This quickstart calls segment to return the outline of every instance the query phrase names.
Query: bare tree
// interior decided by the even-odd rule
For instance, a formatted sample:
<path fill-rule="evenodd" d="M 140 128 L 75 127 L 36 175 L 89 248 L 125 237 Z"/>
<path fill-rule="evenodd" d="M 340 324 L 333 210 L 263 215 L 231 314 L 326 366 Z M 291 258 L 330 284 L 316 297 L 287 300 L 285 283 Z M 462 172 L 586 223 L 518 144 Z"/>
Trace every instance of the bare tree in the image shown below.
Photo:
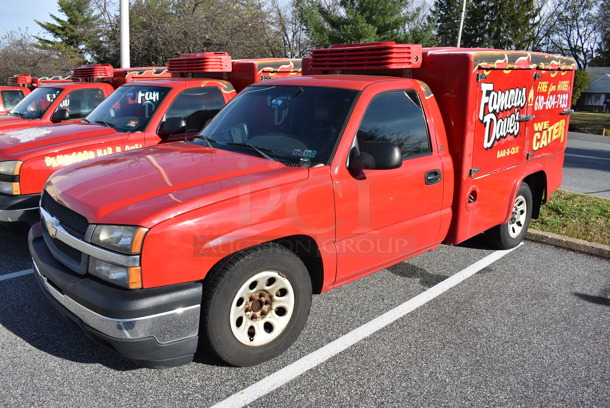
<path fill-rule="evenodd" d="M 566 0 L 557 4 L 558 8 L 554 11 L 559 16 L 556 25 L 556 30 L 550 38 L 551 44 L 561 53 L 575 59 L 578 69 L 584 69 L 588 67 L 595 55 L 595 53 L 601 42 L 600 33 L 597 27 L 597 20 L 600 13 L 600 8 L 602 4 L 602 0 Z"/>
<path fill-rule="evenodd" d="M 304 27 L 300 22 L 297 9 L 294 6 L 294 1 L 271 0 L 270 5 L 272 17 L 272 23 L 274 27 L 275 35 L 281 42 L 281 57 L 300 58 L 306 56 L 310 48 L 312 48 L 312 43 L 309 38 Z"/>
<path fill-rule="evenodd" d="M 38 47 L 36 39 L 26 31 L 10 31 L 0 37 L 0 84 L 6 84 L 7 77 L 19 74 L 28 74 L 34 76 L 65 75 L 70 74 L 71 70 L 80 64 L 80 57 L 69 53 L 67 54 L 55 49 L 42 49 Z"/>
<path fill-rule="evenodd" d="M 279 53 L 281 41 L 277 39 L 271 27 L 270 18 L 261 0 L 158 0 L 154 1 L 136 0 L 131 3 L 130 20 L 132 65 L 164 65 L 168 59 L 186 53 L 213 51 L 228 51 L 234 58 L 271 57 Z"/>

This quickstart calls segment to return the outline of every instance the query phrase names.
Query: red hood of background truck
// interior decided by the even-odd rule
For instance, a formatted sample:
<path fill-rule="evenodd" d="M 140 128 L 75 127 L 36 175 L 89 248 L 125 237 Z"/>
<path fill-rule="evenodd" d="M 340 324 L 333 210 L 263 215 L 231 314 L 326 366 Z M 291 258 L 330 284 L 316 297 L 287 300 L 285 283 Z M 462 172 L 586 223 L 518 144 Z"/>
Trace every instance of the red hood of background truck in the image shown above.
<path fill-rule="evenodd" d="M 60 124 L 28 128 L 4 133 L 0 133 L 0 160 L 24 160 L 51 152 L 84 146 L 94 143 L 98 144 L 104 141 L 99 138 L 105 138 L 113 135 L 121 137 L 125 134 L 105 126 L 82 123 L 73 123 L 71 124 Z M 118 138 L 114 137 L 110 140 L 115 140 Z"/>
<path fill-rule="evenodd" d="M 26 127 L 30 124 L 30 120 L 23 119 L 17 116 L 6 114 L 2 114 L 4 115 L 0 115 L 0 132 L 8 131 L 14 128 L 17 129 L 21 128 Z M 32 120 L 40 125 L 40 119 L 36 120 Z"/>
<path fill-rule="evenodd" d="M 149 228 L 165 220 L 195 209 L 274 186 L 297 182 L 307 179 L 309 171 L 303 168 L 287 167 L 280 163 L 243 154 L 214 149 L 191 143 L 179 142 L 115 155 L 107 159 L 97 159 L 82 165 L 69 166 L 54 173 L 47 182 L 46 189 L 57 201 L 84 216 L 93 223 L 140 225 Z"/>

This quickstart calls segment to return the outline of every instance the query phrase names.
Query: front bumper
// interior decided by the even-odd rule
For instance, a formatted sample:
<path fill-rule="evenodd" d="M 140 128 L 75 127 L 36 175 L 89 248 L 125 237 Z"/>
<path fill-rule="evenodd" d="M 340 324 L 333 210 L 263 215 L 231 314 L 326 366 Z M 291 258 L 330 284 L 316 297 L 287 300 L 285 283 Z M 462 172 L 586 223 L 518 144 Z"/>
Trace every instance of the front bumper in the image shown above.
<path fill-rule="evenodd" d="M 9 196 L 0 194 L 0 223 L 10 224 L 11 223 L 24 223 L 33 224 L 39 220 L 39 208 L 40 194 L 21 195 L 15 196 Z"/>
<path fill-rule="evenodd" d="M 46 296 L 62 315 L 75 324 L 94 340 L 115 349 L 123 356 L 149 367 L 167 367 L 185 364 L 191 361 L 197 349 L 202 286 L 200 283 L 188 283 L 164 287 L 138 290 L 129 290 L 113 287 L 86 275 L 78 275 L 56 260 L 49 251 L 42 236 L 41 224 L 35 224 L 30 231 L 28 240 L 36 278 Z"/>

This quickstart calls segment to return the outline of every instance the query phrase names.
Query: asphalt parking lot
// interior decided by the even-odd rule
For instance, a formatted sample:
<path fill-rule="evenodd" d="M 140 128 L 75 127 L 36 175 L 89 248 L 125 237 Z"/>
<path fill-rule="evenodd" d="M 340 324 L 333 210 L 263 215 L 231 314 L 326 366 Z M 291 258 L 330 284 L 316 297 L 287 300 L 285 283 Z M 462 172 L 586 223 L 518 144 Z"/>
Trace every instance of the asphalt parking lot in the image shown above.
<path fill-rule="evenodd" d="M 455 247 L 444 246 L 329 292 L 315 296 L 309 321 L 297 343 L 279 358 L 253 368 L 226 367 L 201 352 L 190 365 L 164 370 L 140 369 L 111 350 L 97 345 L 60 318 L 43 298 L 31 272 L 25 239 L 0 232 L 0 371 L 4 374 L 0 387 L 0 407 L 92 406 L 251 406 L 256 407 L 379 406 L 414 407 L 431 406 L 532 406 L 601 407 L 610 405 L 609 323 L 610 269 L 609 261 L 530 242 L 506 254 L 491 250 L 475 239 Z M 498 259 L 414 309 L 410 306 L 414 299 L 428 298 L 431 290 L 478 268 L 471 265 L 491 256 Z"/>

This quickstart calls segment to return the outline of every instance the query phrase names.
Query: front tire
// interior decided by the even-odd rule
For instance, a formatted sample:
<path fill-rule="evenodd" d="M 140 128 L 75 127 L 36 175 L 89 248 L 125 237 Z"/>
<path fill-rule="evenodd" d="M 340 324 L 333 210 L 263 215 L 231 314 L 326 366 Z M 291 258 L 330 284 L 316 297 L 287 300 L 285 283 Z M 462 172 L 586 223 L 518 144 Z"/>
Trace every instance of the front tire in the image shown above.
<path fill-rule="evenodd" d="M 293 344 L 304 327 L 310 310 L 312 291 L 308 272 L 302 261 L 292 252 L 278 244 L 268 243 L 238 252 L 224 262 L 212 272 L 206 283 L 203 302 L 201 330 L 208 349 L 226 363 L 236 366 L 251 366 L 271 359 L 281 354 Z"/>
<path fill-rule="evenodd" d="M 490 243 L 500 249 L 508 249 L 513 248 L 522 242 L 527 232 L 531 219 L 533 202 L 531 190 L 528 184 L 524 182 L 520 186 L 513 204 L 513 209 L 511 217 L 507 223 L 495 227 L 489 230 L 489 237 Z"/>

